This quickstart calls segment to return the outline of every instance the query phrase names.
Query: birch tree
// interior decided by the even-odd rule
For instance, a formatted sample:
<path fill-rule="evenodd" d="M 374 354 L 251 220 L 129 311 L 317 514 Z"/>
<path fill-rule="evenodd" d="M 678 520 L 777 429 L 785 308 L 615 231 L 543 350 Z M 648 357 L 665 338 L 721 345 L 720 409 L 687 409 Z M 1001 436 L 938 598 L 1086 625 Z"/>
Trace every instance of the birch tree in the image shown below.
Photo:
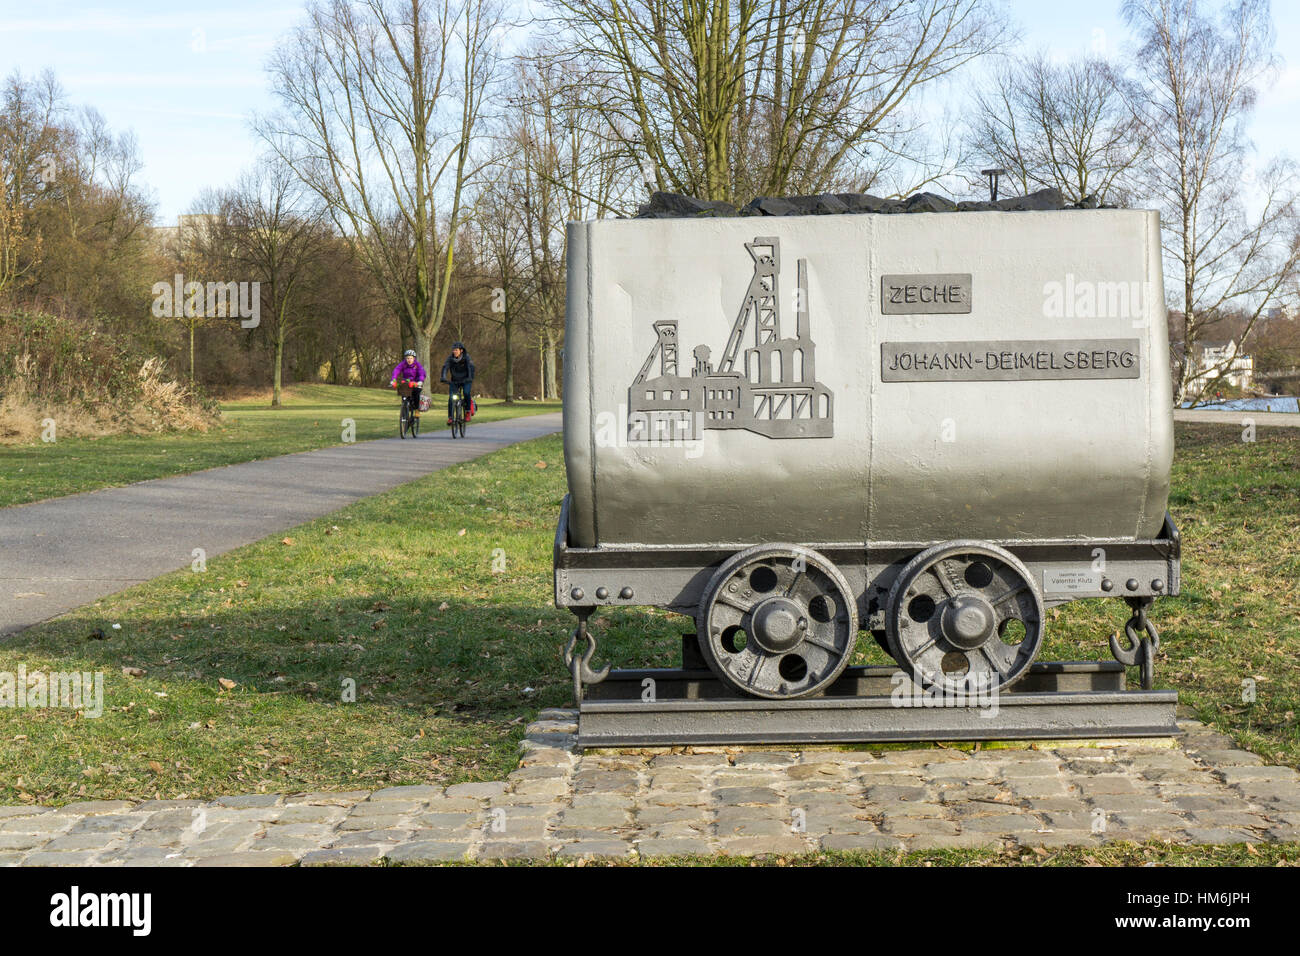
<path fill-rule="evenodd" d="M 1238 354 L 1232 349 L 1207 377 L 1200 372 L 1200 345 L 1230 318 L 1239 323 L 1238 348 L 1269 309 L 1291 302 L 1300 261 L 1294 172 L 1288 163 L 1274 162 L 1253 173 L 1246 125 L 1260 85 L 1267 81 L 1277 66 L 1268 0 L 1237 0 L 1224 6 L 1217 19 L 1197 0 L 1129 0 L 1123 13 L 1142 43 L 1137 59 L 1142 90 L 1134 103 L 1141 133 L 1153 149 L 1144 186 L 1161 213 L 1169 304 L 1173 318 L 1175 400 L 1210 391 L 1224 378 Z M 1248 214 L 1243 196 L 1251 198 L 1254 209 Z"/>

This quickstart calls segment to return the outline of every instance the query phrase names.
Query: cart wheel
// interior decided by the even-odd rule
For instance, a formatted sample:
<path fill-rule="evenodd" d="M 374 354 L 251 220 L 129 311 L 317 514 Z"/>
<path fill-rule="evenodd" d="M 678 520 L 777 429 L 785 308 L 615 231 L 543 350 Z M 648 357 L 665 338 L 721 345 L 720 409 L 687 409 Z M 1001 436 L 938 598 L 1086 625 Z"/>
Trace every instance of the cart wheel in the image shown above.
<path fill-rule="evenodd" d="M 1045 630 L 1043 606 L 1031 574 L 1013 554 L 994 545 L 975 541 L 956 541 L 932 547 L 914 557 L 899 574 L 890 593 L 886 613 L 887 635 L 891 655 L 916 683 L 955 694 L 988 691 L 1009 686 L 1025 673 L 1040 649 Z"/>
<path fill-rule="evenodd" d="M 788 699 L 816 694 L 834 682 L 851 659 L 858 631 L 857 606 L 847 583 L 835 566 L 816 552 L 796 545 L 759 545 L 736 554 L 721 565 L 706 587 L 696 622 L 701 650 L 712 671 L 727 685 L 746 694 L 769 699 Z"/>

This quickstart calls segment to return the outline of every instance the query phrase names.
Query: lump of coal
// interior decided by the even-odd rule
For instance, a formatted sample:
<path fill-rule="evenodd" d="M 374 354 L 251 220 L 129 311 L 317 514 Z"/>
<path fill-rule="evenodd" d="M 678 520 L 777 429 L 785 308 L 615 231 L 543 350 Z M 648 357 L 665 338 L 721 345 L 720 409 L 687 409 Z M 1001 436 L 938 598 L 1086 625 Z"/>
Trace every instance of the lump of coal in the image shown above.
<path fill-rule="evenodd" d="M 674 218 L 752 216 L 793 216 L 847 214 L 942 213 L 984 211 L 1036 211 L 1072 208 L 1097 208 L 1097 199 L 1091 195 L 1076 205 L 1067 207 L 1059 190 L 1047 188 L 1019 197 L 1009 197 L 995 201 L 955 201 L 930 192 L 917 193 L 904 200 L 890 200 L 867 194 L 842 193 L 807 196 L 757 197 L 738 210 L 731 203 L 698 199 L 675 193 L 656 192 L 637 212 L 636 218 Z"/>
<path fill-rule="evenodd" d="M 675 193 L 654 192 L 647 203 L 641 206 L 636 213 L 636 218 L 670 218 L 722 216 L 729 217 L 737 215 L 736 207 L 730 203 L 698 199 Z"/>

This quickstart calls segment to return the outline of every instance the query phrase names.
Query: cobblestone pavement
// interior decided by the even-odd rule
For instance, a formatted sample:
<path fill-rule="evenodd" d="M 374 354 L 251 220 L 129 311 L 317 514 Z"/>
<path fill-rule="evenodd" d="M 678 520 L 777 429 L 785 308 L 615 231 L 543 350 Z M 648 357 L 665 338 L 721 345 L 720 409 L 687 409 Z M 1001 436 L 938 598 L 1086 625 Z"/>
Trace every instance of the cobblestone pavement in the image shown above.
<path fill-rule="evenodd" d="M 135 865 L 216 866 L 417 863 L 463 860 L 644 857 L 687 854 L 794 854 L 815 850 L 901 850 L 1017 844 L 1029 846 L 1098 845 L 1106 841 L 1161 839 L 1184 843 L 1300 841 L 1300 778 L 1293 769 L 1268 765 L 1197 722 L 1184 722 L 1182 739 L 1043 749 L 853 751 L 702 748 L 579 755 L 573 752 L 574 712 L 551 710 L 530 726 L 519 768 L 503 781 L 351 792 L 242 795 L 208 801 L 92 802 L 57 808 L 0 806 L 0 865 Z"/>

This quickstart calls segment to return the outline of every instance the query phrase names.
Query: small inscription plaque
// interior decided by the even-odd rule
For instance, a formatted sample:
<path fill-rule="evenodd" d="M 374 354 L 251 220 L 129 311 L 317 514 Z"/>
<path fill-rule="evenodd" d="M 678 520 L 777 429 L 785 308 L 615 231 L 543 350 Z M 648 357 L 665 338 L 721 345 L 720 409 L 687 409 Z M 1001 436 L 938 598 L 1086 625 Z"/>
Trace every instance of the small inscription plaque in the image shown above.
<path fill-rule="evenodd" d="M 1101 575 L 1085 568 L 1046 568 L 1042 573 L 1044 593 L 1090 593 L 1100 591 Z"/>
<path fill-rule="evenodd" d="M 883 275 L 881 281 L 881 310 L 883 314 L 924 314 L 967 313 L 971 312 L 972 294 L 972 278 L 970 274 L 919 274 L 915 275 Z"/>
<path fill-rule="evenodd" d="M 956 342 L 884 342 L 881 347 L 881 374 L 883 382 L 958 381 L 999 381 L 1077 379 L 1135 379 L 1140 377 L 1139 339 L 1058 339 L 1051 340 L 966 341 Z"/>

